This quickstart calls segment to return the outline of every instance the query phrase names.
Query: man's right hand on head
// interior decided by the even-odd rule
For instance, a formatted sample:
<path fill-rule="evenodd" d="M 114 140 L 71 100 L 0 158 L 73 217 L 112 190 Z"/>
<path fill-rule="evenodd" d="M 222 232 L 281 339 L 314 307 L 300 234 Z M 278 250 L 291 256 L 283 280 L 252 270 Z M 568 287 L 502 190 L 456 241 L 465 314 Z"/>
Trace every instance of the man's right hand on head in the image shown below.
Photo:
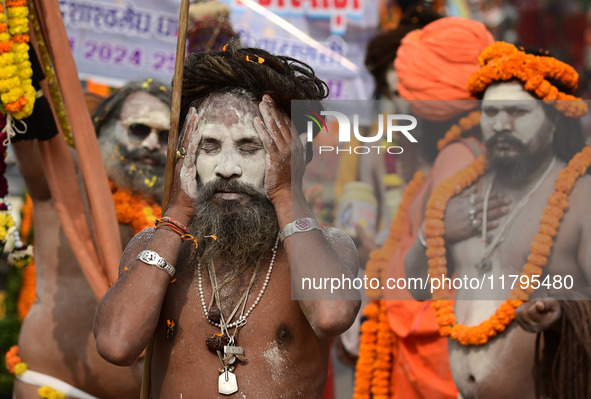
<path fill-rule="evenodd" d="M 197 193 L 197 172 L 196 163 L 197 151 L 201 138 L 197 128 L 199 119 L 197 114 L 195 108 L 191 107 L 188 112 L 179 138 L 180 148 L 177 157 L 170 201 L 166 210 L 165 214 L 174 218 L 188 224 L 195 213 L 195 201 Z"/>

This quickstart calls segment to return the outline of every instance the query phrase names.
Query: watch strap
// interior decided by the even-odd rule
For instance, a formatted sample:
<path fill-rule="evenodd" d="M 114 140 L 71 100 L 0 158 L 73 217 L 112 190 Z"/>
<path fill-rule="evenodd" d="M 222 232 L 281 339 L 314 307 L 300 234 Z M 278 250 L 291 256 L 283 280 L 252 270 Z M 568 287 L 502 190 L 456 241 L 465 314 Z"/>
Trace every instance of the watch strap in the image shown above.
<path fill-rule="evenodd" d="M 288 237 L 296 233 L 309 231 L 312 230 L 322 230 L 318 222 L 315 218 L 302 218 L 291 222 L 283 229 L 279 236 L 280 241 L 282 242 Z"/>

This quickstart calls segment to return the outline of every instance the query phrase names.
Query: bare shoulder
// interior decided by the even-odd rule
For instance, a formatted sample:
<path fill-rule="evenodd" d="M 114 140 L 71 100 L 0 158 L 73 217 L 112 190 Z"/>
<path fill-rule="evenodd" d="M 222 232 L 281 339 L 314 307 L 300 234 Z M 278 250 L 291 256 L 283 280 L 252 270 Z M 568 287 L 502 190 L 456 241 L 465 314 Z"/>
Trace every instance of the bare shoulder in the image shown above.
<path fill-rule="evenodd" d="M 143 230 L 138 233 L 131 239 L 126 247 L 123 252 L 120 263 L 119 268 L 120 275 L 125 268 L 125 267 L 134 261 L 141 250 L 143 250 L 154 234 L 155 230 L 155 227 L 151 227 Z"/>
<path fill-rule="evenodd" d="M 589 208 L 589 198 L 591 198 L 591 175 L 585 174 L 578 179 L 569 197 L 570 211 L 575 211 L 572 213 L 576 213 L 578 218 L 584 217 L 586 218 L 591 216 L 591 212 L 588 212 Z"/>
<path fill-rule="evenodd" d="M 359 258 L 355 244 L 351 237 L 343 231 L 334 227 L 326 227 L 322 229 L 322 231 L 325 238 L 337 255 L 350 266 L 354 274 L 357 273 L 359 266 Z"/>

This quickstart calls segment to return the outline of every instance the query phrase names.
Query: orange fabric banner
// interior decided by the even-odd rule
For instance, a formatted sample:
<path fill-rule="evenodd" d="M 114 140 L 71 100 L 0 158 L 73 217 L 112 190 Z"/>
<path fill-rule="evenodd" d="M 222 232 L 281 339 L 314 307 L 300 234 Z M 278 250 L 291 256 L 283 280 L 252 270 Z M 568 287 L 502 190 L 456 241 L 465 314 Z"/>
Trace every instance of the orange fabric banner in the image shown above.
<path fill-rule="evenodd" d="M 33 0 L 35 11 L 47 49 L 52 60 L 58 85 L 61 89 L 67 116 L 73 133 L 77 156 L 77 165 L 81 171 L 84 187 L 79 185 L 74 161 L 62 135 L 40 143 L 43 161 L 50 188 L 62 225 L 84 273 L 88 280 L 96 296 L 100 300 L 118 276 L 118 265 L 122 250 L 116 213 L 107 177 L 96 136 L 70 47 L 59 5 L 58 0 Z M 92 226 L 88 226 L 84 211 L 83 197 L 87 197 Z M 46 98 L 51 99 L 49 93 L 45 92 Z"/>

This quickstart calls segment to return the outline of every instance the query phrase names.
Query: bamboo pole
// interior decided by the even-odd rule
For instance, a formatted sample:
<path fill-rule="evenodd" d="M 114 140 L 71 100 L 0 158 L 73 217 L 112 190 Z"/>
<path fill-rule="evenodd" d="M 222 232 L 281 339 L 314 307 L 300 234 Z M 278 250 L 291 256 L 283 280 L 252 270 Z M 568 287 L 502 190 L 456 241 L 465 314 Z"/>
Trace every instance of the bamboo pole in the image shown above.
<path fill-rule="evenodd" d="M 181 0 L 179 15 L 179 23 L 176 52 L 175 69 L 173 80 L 170 125 L 168 141 L 164 186 L 162 206 L 163 211 L 165 210 L 170 198 L 175 168 L 180 112 L 181 94 L 186 44 L 186 38 L 188 23 L 189 0 Z M 151 377 L 151 362 L 154 340 L 153 338 L 148 344 L 145 356 L 140 399 L 150 399 Z"/>
<path fill-rule="evenodd" d="M 183 75 L 183 71 L 185 56 L 187 30 L 188 24 L 189 0 L 181 0 L 179 16 L 179 27 L 178 32 L 174 75 L 173 82 L 171 112 L 170 127 L 167 152 L 167 157 L 164 186 L 162 209 L 165 210 L 170 197 L 175 166 L 179 125 L 181 94 Z"/>

